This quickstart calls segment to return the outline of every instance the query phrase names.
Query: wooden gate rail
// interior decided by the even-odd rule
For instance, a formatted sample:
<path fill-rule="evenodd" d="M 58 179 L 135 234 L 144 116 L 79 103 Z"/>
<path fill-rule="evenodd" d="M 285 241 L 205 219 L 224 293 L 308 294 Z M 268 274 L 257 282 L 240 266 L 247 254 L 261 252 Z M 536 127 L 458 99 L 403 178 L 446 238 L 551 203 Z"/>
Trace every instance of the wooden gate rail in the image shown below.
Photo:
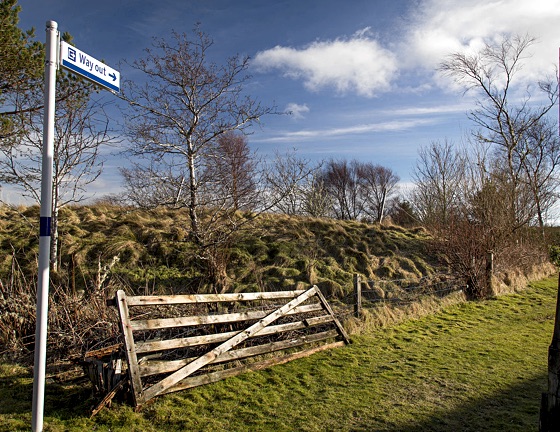
<path fill-rule="evenodd" d="M 118 308 L 134 404 L 137 408 L 156 396 L 212 382 L 247 371 L 260 369 L 349 343 L 349 338 L 319 289 L 315 286 L 307 290 L 251 293 L 153 296 L 128 296 L 120 289 L 116 294 L 114 303 Z M 215 311 L 219 302 L 238 305 L 243 302 L 258 302 L 262 310 L 154 318 L 146 317 L 147 311 L 156 309 L 160 312 L 168 306 L 167 315 L 172 314 L 175 305 L 190 305 L 199 306 L 212 304 Z M 292 351 L 256 362 L 238 365 L 240 361 L 261 355 L 286 351 Z M 152 339 L 135 341 L 135 335 L 140 336 L 150 334 Z M 178 337 L 165 337 L 166 332 L 183 333 Z M 280 300 L 287 303 L 277 306 L 269 303 Z M 215 370 L 215 365 L 221 365 L 221 370 Z M 138 306 L 141 313 L 134 313 Z M 234 325 L 243 330 L 234 330 Z M 226 331 L 219 331 L 226 326 Z"/>

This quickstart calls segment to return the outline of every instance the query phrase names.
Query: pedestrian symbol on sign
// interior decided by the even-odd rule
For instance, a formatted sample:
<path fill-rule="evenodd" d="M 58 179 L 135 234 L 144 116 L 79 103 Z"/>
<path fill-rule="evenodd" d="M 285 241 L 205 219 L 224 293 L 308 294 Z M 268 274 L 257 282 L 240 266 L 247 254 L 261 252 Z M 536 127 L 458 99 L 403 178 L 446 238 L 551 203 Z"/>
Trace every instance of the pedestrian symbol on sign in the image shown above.
<path fill-rule="evenodd" d="M 68 58 L 72 61 L 76 61 L 76 52 L 73 48 L 69 47 L 68 48 Z"/>

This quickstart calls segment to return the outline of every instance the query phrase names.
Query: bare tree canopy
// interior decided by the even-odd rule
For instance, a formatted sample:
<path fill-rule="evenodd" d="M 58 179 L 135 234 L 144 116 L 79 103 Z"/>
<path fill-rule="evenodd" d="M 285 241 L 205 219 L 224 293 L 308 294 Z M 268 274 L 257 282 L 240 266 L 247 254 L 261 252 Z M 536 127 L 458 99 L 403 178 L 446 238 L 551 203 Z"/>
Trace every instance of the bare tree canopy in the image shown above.
<path fill-rule="evenodd" d="M 255 154 L 251 152 L 247 138 L 244 134 L 228 131 L 218 137 L 209 154 L 208 161 L 205 165 L 203 176 L 206 180 L 204 193 L 205 197 L 205 206 L 228 208 L 235 210 L 252 210 L 259 206 L 257 190 L 258 174 L 258 160 Z"/>
<path fill-rule="evenodd" d="M 560 178 L 558 171 L 560 164 L 560 141 L 557 130 L 557 124 L 548 118 L 544 117 L 529 128 L 516 147 L 513 157 L 513 165 L 519 173 L 520 182 L 530 190 L 531 206 L 528 218 L 535 216 L 544 236 L 544 228 L 547 214 L 552 208 L 558 198 L 558 188 L 560 184 Z"/>
<path fill-rule="evenodd" d="M 435 141 L 426 147 L 421 147 L 419 151 L 419 158 L 414 169 L 413 176 L 415 183 L 415 189 L 413 193 L 413 200 L 417 212 L 423 223 L 429 226 L 444 225 L 463 203 L 466 191 L 467 163 L 466 156 L 455 148 L 451 141 L 446 140 L 442 142 Z"/>
<path fill-rule="evenodd" d="M 379 223 L 382 223 L 383 218 L 387 212 L 388 202 L 397 193 L 397 184 L 401 178 L 389 168 L 371 163 L 362 163 L 358 168 L 358 175 L 360 180 L 364 212 L 373 220 Z"/>
<path fill-rule="evenodd" d="M 459 84 L 463 85 L 466 91 L 475 92 L 478 96 L 477 108 L 470 113 L 471 119 L 481 128 L 476 135 L 480 140 L 493 143 L 513 149 L 517 144 L 520 137 L 535 123 L 548 113 L 556 103 L 558 96 L 557 79 L 549 79 L 537 83 L 539 90 L 546 99 L 546 103 L 539 105 L 532 104 L 531 99 L 534 92 L 531 86 L 526 87 L 524 96 L 518 102 L 513 96 L 522 94 L 516 86 L 515 78 L 523 66 L 523 61 L 530 57 L 528 51 L 536 40 L 529 36 L 503 36 L 500 42 L 486 42 L 483 48 L 474 54 L 456 53 L 449 56 L 447 60 L 440 65 L 440 70 Z"/>
<path fill-rule="evenodd" d="M 201 223 L 201 209 L 207 209 L 202 200 L 204 187 L 209 188 L 209 183 L 204 184 L 209 178 L 208 161 L 218 156 L 214 152 L 219 146 L 218 140 L 222 135 L 235 131 L 243 131 L 265 115 L 272 112 L 272 108 L 265 107 L 244 93 L 244 88 L 250 78 L 247 74 L 248 57 L 236 56 L 229 58 L 222 66 L 210 61 L 210 50 L 213 45 L 212 39 L 197 26 L 190 35 L 173 32 L 171 40 L 155 39 L 152 48 L 146 49 L 146 56 L 130 65 L 144 76 L 145 84 L 128 81 L 123 86 L 123 96 L 130 104 L 130 110 L 126 113 L 127 129 L 133 145 L 131 152 L 148 160 L 151 167 L 158 165 L 158 172 L 180 173 L 181 185 L 185 180 L 185 188 L 180 191 L 189 195 L 180 200 L 189 208 L 192 237 L 198 245 L 214 243 L 218 239 L 205 236 L 217 232 Z"/>
<path fill-rule="evenodd" d="M 58 231 L 58 214 L 60 209 L 67 204 L 83 202 L 86 198 L 85 188 L 99 177 L 103 169 L 102 146 L 116 142 L 109 129 L 109 120 L 102 101 L 92 99 L 94 86 L 63 72 L 59 72 L 57 79 L 57 92 L 66 95 L 58 101 L 55 114 L 55 132 L 53 148 L 53 192 L 51 233 L 53 238 L 51 255 L 53 263 L 53 270 L 56 270 Z M 0 182 L 12 184 L 21 190 L 23 195 L 39 203 L 41 196 L 43 119 L 41 113 L 33 110 L 24 114 L 26 126 L 17 134 L 5 139 L 10 145 L 0 147 Z"/>
<path fill-rule="evenodd" d="M 535 131 L 549 128 L 549 113 L 558 100 L 558 82 L 556 77 L 547 79 L 521 89 L 516 79 L 529 55 L 529 50 L 536 40 L 529 36 L 504 36 L 498 42 L 487 42 L 481 50 L 473 54 L 455 53 L 440 65 L 440 70 L 465 88 L 465 91 L 474 92 L 477 96 L 477 107 L 468 114 L 478 128 L 472 133 L 475 141 L 493 146 L 496 154 L 501 156 L 501 163 L 492 162 L 493 166 L 504 166 L 500 174 L 510 186 L 506 198 L 515 214 L 514 225 L 520 227 L 537 218 L 542 227 L 544 220 L 543 214 L 553 202 L 539 198 L 540 193 L 534 186 L 534 170 L 536 159 L 542 159 L 538 155 L 552 151 L 553 156 L 546 177 L 548 183 L 556 184 L 557 158 L 555 137 L 541 135 L 541 139 L 535 139 Z M 530 201 L 523 198 L 527 184 L 533 183 L 533 195 Z M 540 182 L 540 188 L 550 190 L 552 185 Z M 491 170 L 491 166 L 486 168 L 487 173 Z"/>
<path fill-rule="evenodd" d="M 336 160 L 332 159 L 326 163 L 323 171 L 322 178 L 328 192 L 331 196 L 333 200 L 333 211 L 336 218 L 343 220 L 356 220 L 360 218 L 363 213 L 363 203 L 360 196 L 360 189 L 359 168 L 360 164 L 356 159 L 349 162 L 346 160 Z"/>
<path fill-rule="evenodd" d="M 130 168 L 121 167 L 120 172 L 123 178 L 124 186 L 124 197 L 135 205 L 146 209 L 155 208 L 159 206 L 163 206 L 173 208 L 181 208 L 187 205 L 189 195 L 186 185 L 188 174 L 186 170 L 164 164 L 159 164 L 157 160 L 153 160 L 146 164 L 133 163 Z"/>
<path fill-rule="evenodd" d="M 273 209 L 282 213 L 292 215 L 300 215 L 305 214 L 313 216 L 326 216 L 323 201 L 319 195 L 318 184 L 316 178 L 322 163 L 313 164 L 308 160 L 298 157 L 294 149 L 284 154 L 276 153 L 274 161 L 266 168 L 267 193 L 269 202 L 273 203 Z"/>

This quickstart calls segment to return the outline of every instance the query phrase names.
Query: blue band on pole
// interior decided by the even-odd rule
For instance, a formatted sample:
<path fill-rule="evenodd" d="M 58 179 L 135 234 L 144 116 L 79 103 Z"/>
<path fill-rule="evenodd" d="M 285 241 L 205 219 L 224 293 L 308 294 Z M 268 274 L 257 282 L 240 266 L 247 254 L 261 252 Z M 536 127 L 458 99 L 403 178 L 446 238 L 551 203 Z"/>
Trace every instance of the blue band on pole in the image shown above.
<path fill-rule="evenodd" d="M 51 217 L 40 217 L 40 236 L 51 236 Z"/>

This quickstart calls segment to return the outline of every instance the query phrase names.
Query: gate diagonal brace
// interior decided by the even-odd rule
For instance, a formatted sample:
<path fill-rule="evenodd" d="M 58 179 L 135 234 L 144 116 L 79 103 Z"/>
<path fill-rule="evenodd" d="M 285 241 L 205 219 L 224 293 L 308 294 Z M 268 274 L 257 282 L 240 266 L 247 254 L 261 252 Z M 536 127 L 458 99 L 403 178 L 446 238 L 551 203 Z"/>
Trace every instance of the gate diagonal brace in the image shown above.
<path fill-rule="evenodd" d="M 316 285 L 307 290 L 214 295 L 210 294 L 159 296 L 135 296 L 129 297 L 120 289 L 116 294 L 113 304 L 118 308 L 120 324 L 125 344 L 125 350 L 132 393 L 132 401 L 136 409 L 157 396 L 198 385 L 203 385 L 205 381 L 214 382 L 221 376 L 225 377 L 231 374 L 223 372 L 208 375 L 208 380 L 190 377 L 205 366 L 228 357 L 223 354 L 233 350 L 239 355 L 243 350 L 234 349 L 248 339 L 261 335 L 278 333 L 295 327 L 300 329 L 330 323 L 335 327 L 337 331 L 325 331 L 314 338 L 301 337 L 293 346 L 308 344 L 313 340 L 324 340 L 339 336 L 343 341 L 322 346 L 335 347 L 350 343 L 348 335 L 336 317 L 327 301 Z M 213 315 L 147 320 L 130 320 L 129 307 L 183 304 L 195 304 L 217 302 L 268 300 L 279 298 L 292 299 L 287 303 L 272 311 L 242 331 L 228 334 L 218 339 L 220 333 L 203 337 L 209 341 L 213 339 L 224 341 L 219 345 L 197 358 L 184 365 L 150 387 L 143 388 L 142 377 L 148 375 L 144 366 L 139 366 L 138 351 L 140 356 L 163 349 L 177 348 L 180 344 L 187 348 L 190 343 L 201 344 L 194 341 L 197 337 L 156 342 L 145 341 L 135 345 L 134 332 L 149 329 L 168 328 L 172 322 L 177 326 L 191 326 L 193 322 L 199 323 L 207 321 Z M 270 326 L 277 320 L 285 316 L 295 316 L 305 311 L 323 311 L 323 315 L 313 318 L 304 318 L 289 324 Z M 283 357 L 285 362 L 289 357 L 294 359 L 324 349 L 310 348 L 299 355 L 292 354 Z M 232 321 L 240 321 L 241 314 L 219 315 L 223 319 L 228 318 Z M 320 302 L 313 305 L 300 306 L 314 296 Z M 274 344 L 264 344 L 261 353 L 274 348 Z M 252 369 L 245 366 L 234 368 L 231 373 Z M 269 358 L 265 363 L 270 366 L 276 363 Z M 154 363 L 154 371 L 159 369 Z"/>
<path fill-rule="evenodd" d="M 304 302 L 316 293 L 318 289 L 313 287 L 295 299 L 278 309 L 259 321 L 204 355 L 195 360 L 146 390 L 144 396 L 146 400 L 150 399 L 156 396 L 164 390 L 176 384 L 181 380 L 190 375 L 209 363 L 221 354 L 230 350 L 247 339 L 252 335 L 257 333 L 265 327 L 273 322 L 295 307 Z"/>

